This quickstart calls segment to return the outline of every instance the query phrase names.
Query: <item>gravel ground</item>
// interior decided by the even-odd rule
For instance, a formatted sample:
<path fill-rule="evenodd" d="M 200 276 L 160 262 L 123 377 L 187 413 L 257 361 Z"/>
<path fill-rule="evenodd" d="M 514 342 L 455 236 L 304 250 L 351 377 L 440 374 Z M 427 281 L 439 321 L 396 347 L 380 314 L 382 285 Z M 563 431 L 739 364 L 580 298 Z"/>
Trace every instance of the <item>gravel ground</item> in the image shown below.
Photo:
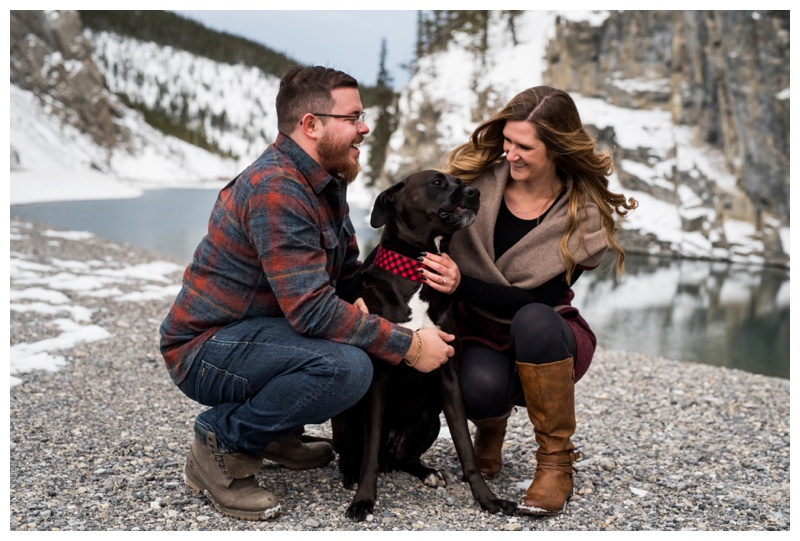
<path fill-rule="evenodd" d="M 790 530 L 789 426 L 790 381 L 716 367 L 600 349 L 589 372 L 576 388 L 577 431 L 573 440 L 585 456 L 576 466 L 575 494 L 564 515 L 549 518 L 491 515 L 480 510 L 460 476 L 460 467 L 446 429 L 423 459 L 442 471 L 449 485 L 433 490 L 405 473 L 382 474 L 375 514 L 363 523 L 353 523 L 343 515 L 355 491 L 343 489 L 335 462 L 314 471 L 291 471 L 268 463 L 257 477 L 281 499 L 283 511 L 277 521 L 249 522 L 226 518 L 184 484 L 181 470 L 191 441 L 193 418 L 203 408 L 181 394 L 168 377 L 158 350 L 158 326 L 176 294 L 183 266 L 162 256 L 92 237 L 75 239 L 44 226 L 11 218 L 11 305 L 10 338 L 12 353 L 23 344 L 42 344 L 48 353 L 64 356 L 65 364 L 57 371 L 36 370 L 11 374 L 22 381 L 10 388 L 10 527 L 11 531 L 90 530 L 166 531 L 213 530 L 277 531 L 556 530 Z M 510 417 L 502 474 L 488 482 L 498 496 L 516 501 L 530 482 L 535 462 L 532 430 L 525 411 L 518 410 Z M 73 319 L 85 329 L 94 325 L 110 333 L 106 339 L 70 344 L 65 319 Z M 330 436 L 330 425 L 307 426 L 307 433 Z M 168 270 L 165 281 L 147 273 L 154 268 Z M 69 301 L 54 299 L 43 290 L 60 291 Z M 42 342 L 59 336 L 62 341 Z"/>

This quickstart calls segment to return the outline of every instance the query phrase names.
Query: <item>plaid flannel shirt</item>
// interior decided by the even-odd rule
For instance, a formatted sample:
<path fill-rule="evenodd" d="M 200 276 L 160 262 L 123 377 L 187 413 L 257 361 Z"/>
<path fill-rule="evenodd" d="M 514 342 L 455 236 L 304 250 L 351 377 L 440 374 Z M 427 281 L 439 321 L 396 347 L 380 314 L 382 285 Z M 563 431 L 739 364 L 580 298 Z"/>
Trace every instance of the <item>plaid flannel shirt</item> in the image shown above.
<path fill-rule="evenodd" d="M 326 172 L 291 139 L 279 133 L 275 142 L 252 164 L 221 190 L 211 213 L 208 228 L 184 274 L 182 288 L 160 328 L 162 354 L 171 377 L 177 384 L 183 380 L 198 350 L 217 329 L 243 319 L 259 317 L 285 317 L 299 333 L 357 346 L 372 355 L 392 364 L 398 363 L 411 344 L 412 332 L 375 315 L 367 314 L 335 295 L 337 283 L 353 277 L 359 266 L 358 248 L 346 198 L 346 187 Z"/>

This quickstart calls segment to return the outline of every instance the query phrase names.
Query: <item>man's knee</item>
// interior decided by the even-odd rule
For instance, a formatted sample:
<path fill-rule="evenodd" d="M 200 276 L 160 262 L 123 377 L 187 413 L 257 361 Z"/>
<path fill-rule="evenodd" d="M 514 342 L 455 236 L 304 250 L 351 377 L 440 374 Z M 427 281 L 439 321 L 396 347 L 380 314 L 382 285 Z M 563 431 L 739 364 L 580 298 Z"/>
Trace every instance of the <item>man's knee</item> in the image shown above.
<path fill-rule="evenodd" d="M 359 398 L 366 393 L 373 379 L 373 366 L 371 358 L 363 350 L 357 349 L 355 350 L 352 361 L 349 365 L 350 367 L 350 373 L 351 385 L 354 389 L 354 393 L 359 395 Z"/>
<path fill-rule="evenodd" d="M 362 350 L 354 347 L 346 346 L 343 350 L 337 366 L 338 389 L 343 400 L 347 403 L 343 409 L 349 408 L 365 395 L 368 390 L 373 378 L 373 365 L 369 355 Z"/>

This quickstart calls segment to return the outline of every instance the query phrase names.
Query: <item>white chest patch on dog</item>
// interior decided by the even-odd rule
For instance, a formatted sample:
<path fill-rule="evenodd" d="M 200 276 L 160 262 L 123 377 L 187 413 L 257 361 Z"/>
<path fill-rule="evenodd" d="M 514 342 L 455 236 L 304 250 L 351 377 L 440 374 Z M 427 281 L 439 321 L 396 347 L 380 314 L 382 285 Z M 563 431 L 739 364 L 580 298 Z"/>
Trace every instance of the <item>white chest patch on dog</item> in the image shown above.
<path fill-rule="evenodd" d="M 411 309 L 411 319 L 403 324 L 409 328 L 414 329 L 430 328 L 433 327 L 438 328 L 430 318 L 428 314 L 429 303 L 420 299 L 420 293 L 422 289 L 421 286 L 419 289 L 412 297 L 409 301 L 409 306 Z"/>

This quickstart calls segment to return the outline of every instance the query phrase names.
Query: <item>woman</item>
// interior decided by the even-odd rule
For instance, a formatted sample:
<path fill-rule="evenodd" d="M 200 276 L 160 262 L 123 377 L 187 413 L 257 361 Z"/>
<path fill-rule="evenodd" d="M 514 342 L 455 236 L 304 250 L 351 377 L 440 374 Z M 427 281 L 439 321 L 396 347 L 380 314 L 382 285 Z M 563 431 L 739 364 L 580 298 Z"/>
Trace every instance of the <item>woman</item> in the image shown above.
<path fill-rule="evenodd" d="M 499 474 L 506 422 L 514 405 L 526 406 L 538 445 L 536 470 L 533 481 L 518 505 L 521 514 L 558 515 L 565 507 L 573 491 L 573 462 L 577 455 L 569 438 L 575 431 L 574 385 L 587 371 L 597 343 L 594 334 L 571 302 L 573 294 L 571 287 L 584 271 L 596 268 L 609 247 L 616 253 L 617 274 L 623 271 L 624 252 L 615 240 L 615 214 L 622 218 L 638 204 L 608 190 L 608 178 L 613 170 L 610 156 L 596 152 L 594 141 L 586 132 L 572 98 L 563 91 L 540 85 L 516 95 L 500 112 L 477 127 L 468 142 L 455 149 L 447 158 L 443 171 L 458 176 L 481 190 L 481 209 L 474 225 L 455 234 L 447 255 L 423 254 L 424 275 L 431 288 L 453 295 L 459 303 L 458 320 L 464 348 L 459 374 L 468 415 L 476 426 L 475 449 L 481 471 L 489 477 Z"/>

